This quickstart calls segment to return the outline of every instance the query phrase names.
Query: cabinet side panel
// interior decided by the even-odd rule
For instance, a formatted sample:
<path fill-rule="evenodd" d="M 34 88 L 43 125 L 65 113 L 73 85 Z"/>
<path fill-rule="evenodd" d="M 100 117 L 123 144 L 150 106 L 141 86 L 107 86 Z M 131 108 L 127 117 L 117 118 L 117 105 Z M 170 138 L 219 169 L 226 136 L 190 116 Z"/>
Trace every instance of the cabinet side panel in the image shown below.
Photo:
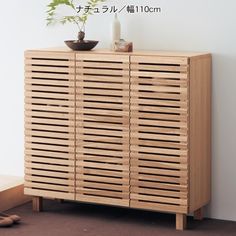
<path fill-rule="evenodd" d="M 189 211 L 192 212 L 200 208 L 205 205 L 210 201 L 211 189 L 211 119 L 211 55 L 207 55 L 204 57 L 198 57 L 190 59 L 190 179 L 190 202 Z"/>

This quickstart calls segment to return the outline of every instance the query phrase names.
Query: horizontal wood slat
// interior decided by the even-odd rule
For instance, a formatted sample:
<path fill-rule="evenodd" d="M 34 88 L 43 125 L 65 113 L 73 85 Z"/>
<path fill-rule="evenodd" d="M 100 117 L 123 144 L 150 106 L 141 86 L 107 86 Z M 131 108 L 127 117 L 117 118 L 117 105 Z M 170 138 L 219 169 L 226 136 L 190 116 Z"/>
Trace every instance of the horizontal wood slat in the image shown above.
<path fill-rule="evenodd" d="M 57 93 L 43 92 L 33 91 L 29 91 L 25 90 L 25 95 L 26 99 L 28 98 L 49 99 L 55 100 L 56 99 L 60 101 L 73 100 L 74 98 L 74 94 L 69 94 Z"/>
<path fill-rule="evenodd" d="M 161 71 L 174 73 L 181 72 L 187 72 L 188 68 L 188 66 L 186 65 L 174 66 L 176 65 L 163 65 L 163 61 L 161 62 L 159 61 L 160 64 L 158 66 L 158 61 L 155 57 L 155 60 L 152 65 L 150 62 L 150 60 L 148 61 L 145 60 L 145 64 L 144 62 L 142 63 L 142 60 L 140 60 L 142 64 L 137 63 L 135 63 L 133 59 L 131 66 L 131 70 L 135 71 L 136 70 L 146 70 Z M 139 60 L 138 58 L 136 61 Z M 148 64 L 149 63 L 151 64 Z"/>
<path fill-rule="evenodd" d="M 135 172 L 131 174 L 131 187 L 134 186 L 145 188 L 156 189 L 161 189 L 168 190 L 179 191 L 184 193 L 187 194 L 187 183 L 181 183 L 180 179 L 177 177 L 167 177 L 165 178 L 161 176 L 149 176 L 151 175 L 140 173 L 138 176 Z M 139 179 L 135 179 L 137 178 L 137 175 Z M 151 181 L 150 182 L 150 177 L 151 177 Z"/>
<path fill-rule="evenodd" d="M 76 59 L 79 63 L 83 62 L 82 63 L 86 62 L 90 63 L 90 65 L 89 67 L 92 67 L 92 65 L 91 63 L 108 63 L 110 64 L 109 68 L 111 68 L 113 64 L 124 64 L 129 63 L 129 56 L 125 55 L 105 55 L 107 54 L 102 55 L 102 57 L 98 54 L 94 53 L 96 54 L 76 54 Z M 123 66 L 122 68 L 124 68 Z"/>
<path fill-rule="evenodd" d="M 27 195 L 42 197 L 49 198 L 54 198 L 68 200 L 74 200 L 75 196 L 74 193 L 70 193 L 66 192 L 58 191 L 50 189 L 49 190 L 42 188 L 31 188 L 33 187 L 28 188 L 27 185 L 24 190 L 24 193 Z"/>
<path fill-rule="evenodd" d="M 91 203 L 91 202 L 93 203 L 109 205 L 116 206 L 122 206 L 126 207 L 130 206 L 129 201 L 129 199 L 123 199 L 111 198 L 104 196 L 96 196 L 85 194 L 83 195 L 77 195 L 76 199 L 77 201 L 81 201 Z"/>
<path fill-rule="evenodd" d="M 38 156 L 36 156 L 26 155 L 25 160 L 28 161 L 36 162 L 41 163 L 45 163 L 59 165 L 66 165 L 73 166 L 74 164 L 74 160 L 65 160 L 58 158 L 50 158 L 52 157 L 48 158 L 43 156 L 44 157 Z"/>
<path fill-rule="evenodd" d="M 99 62 L 93 61 L 93 63 L 91 67 L 91 62 L 81 61 L 80 62 L 80 67 L 85 68 L 92 68 L 107 69 L 107 68 L 110 69 L 110 68 L 117 69 L 129 69 L 129 64 L 127 63 L 119 63 L 119 60 L 118 63 L 112 63 L 112 64 L 108 62 L 104 62 L 98 61 Z M 82 58 L 80 57 L 78 57 L 78 60 L 82 60 Z M 110 61 L 113 62 L 115 61 Z M 126 60 L 126 57 L 125 58 Z"/>
<path fill-rule="evenodd" d="M 43 61 L 47 61 L 48 63 L 43 65 L 52 65 L 53 61 L 54 62 L 58 63 L 58 61 L 74 62 L 75 55 L 73 53 L 67 52 L 55 52 L 41 51 L 37 50 L 39 51 L 26 51 L 25 54 L 25 59 L 28 60 L 32 60 L 32 59 L 37 61 L 38 60 Z M 34 64 L 33 62 L 32 64 Z M 63 63 L 62 65 L 64 65 Z"/>
<path fill-rule="evenodd" d="M 188 127 L 187 123 L 188 119 L 188 67 L 186 58 L 172 57 L 131 56 L 131 103 L 130 107 L 131 111 L 131 123 L 130 130 L 131 134 L 130 145 L 131 159 L 130 166 L 131 184 L 130 206 L 137 208 L 152 209 L 187 213 L 188 205 L 188 187 L 187 183 L 188 175 Z"/>
<path fill-rule="evenodd" d="M 29 71 L 26 65 L 26 69 L 25 76 L 27 78 L 38 78 L 38 79 L 40 78 L 44 80 L 44 79 L 48 79 L 63 80 L 67 80 L 69 76 L 73 78 L 73 74 L 69 75 L 65 73 L 51 73 L 39 72 L 41 73 L 37 72 Z"/>
<path fill-rule="evenodd" d="M 49 189 L 57 191 L 66 192 L 72 192 L 74 191 L 73 187 L 70 187 L 62 185 L 56 185 L 52 180 L 54 179 L 50 179 L 50 184 L 44 183 L 38 183 L 32 182 L 33 180 L 32 181 L 31 179 L 29 183 L 26 179 L 25 183 L 25 187 L 28 188 L 29 188 L 36 189 L 34 188 L 41 189 Z"/>
<path fill-rule="evenodd" d="M 25 168 L 25 174 L 28 175 L 42 176 L 53 177 L 55 176 L 55 172 L 54 171 L 46 170 L 41 170 L 35 169 L 37 170 L 31 169 L 29 169 Z M 69 179 L 73 179 L 74 177 L 74 173 L 62 172 L 58 172 L 57 175 L 57 177 Z"/>
<path fill-rule="evenodd" d="M 151 71 L 144 71 L 140 70 L 138 71 L 131 71 L 131 76 L 134 77 L 152 77 L 163 78 L 182 79 L 180 78 L 184 79 L 187 79 L 187 74 L 173 73 L 167 73 Z"/>
<path fill-rule="evenodd" d="M 58 151 L 41 150 L 37 150 L 27 149 L 26 147 L 25 151 L 25 155 L 30 157 L 29 158 L 37 157 L 35 158 L 52 158 L 53 161 L 54 159 L 54 158 L 58 160 L 59 159 L 64 159 L 65 157 L 65 153 Z M 68 161 L 70 164 L 70 160 L 74 161 L 74 153 L 72 152 L 66 154 L 68 159 L 68 160 L 65 161 Z"/>
<path fill-rule="evenodd" d="M 28 85 L 28 84 L 30 85 L 34 84 L 35 85 L 50 85 L 55 87 L 56 86 L 70 87 L 74 87 L 74 83 L 75 82 L 66 80 L 64 81 L 65 80 L 50 79 L 34 78 L 28 78 L 30 79 L 25 79 L 25 84 Z M 63 69 L 64 71 L 64 68 Z"/>
<path fill-rule="evenodd" d="M 53 67 L 50 65 L 46 66 L 45 64 L 42 68 L 42 65 L 38 65 L 34 64 L 33 65 L 29 65 L 27 66 L 27 70 L 34 72 L 35 72 L 39 71 L 40 73 L 45 72 L 54 72 L 56 71 L 58 73 L 73 73 L 74 71 L 72 66 L 68 67 L 53 66 Z"/>
<path fill-rule="evenodd" d="M 186 57 L 179 57 L 169 56 L 171 57 L 165 56 L 148 56 L 144 55 L 146 56 L 131 56 L 131 68 L 134 63 L 149 65 L 155 64 L 159 66 L 160 65 L 166 65 L 167 67 L 172 66 L 177 66 L 177 68 L 183 65 L 188 65 L 188 58 Z"/>
<path fill-rule="evenodd" d="M 79 69 L 78 74 L 93 75 L 97 75 L 95 74 L 99 73 L 99 75 L 103 75 L 108 76 L 112 75 L 117 76 L 127 76 L 129 75 L 129 71 L 127 70 L 118 70 L 112 69 L 114 70 L 108 69 L 104 69 L 96 68 L 92 69 L 80 68 L 80 71 Z"/>
<path fill-rule="evenodd" d="M 187 205 L 179 205 L 163 204 L 156 201 L 157 202 L 149 201 L 143 201 L 135 199 L 133 199 L 130 203 L 130 207 L 133 208 L 148 210 L 155 211 L 160 211 L 173 213 L 180 213 L 187 214 L 185 213 L 189 210 L 188 209 Z"/>
<path fill-rule="evenodd" d="M 35 56 L 33 54 L 33 56 L 26 52 L 25 65 L 29 65 L 31 66 L 33 65 L 40 66 L 38 65 L 43 66 L 60 66 L 64 67 L 69 66 L 74 66 L 75 63 L 73 59 L 74 57 L 69 56 L 67 59 L 68 59 L 68 61 L 62 60 L 50 60 L 50 64 L 49 62 L 48 59 L 48 55 L 47 53 L 47 57 L 44 61 L 43 57 L 45 57 L 45 53 L 43 54 L 44 56 L 38 59 L 27 59 Z M 63 56 L 63 60 L 65 57 L 65 53 Z M 56 55 L 54 55 L 53 58 L 56 58 Z"/>

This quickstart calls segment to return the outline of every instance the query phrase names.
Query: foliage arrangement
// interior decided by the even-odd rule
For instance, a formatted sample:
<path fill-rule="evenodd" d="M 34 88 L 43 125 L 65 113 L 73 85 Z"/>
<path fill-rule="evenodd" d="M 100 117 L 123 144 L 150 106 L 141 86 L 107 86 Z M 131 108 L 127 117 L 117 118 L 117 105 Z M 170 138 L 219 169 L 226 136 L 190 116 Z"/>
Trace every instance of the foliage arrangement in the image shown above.
<path fill-rule="evenodd" d="M 79 31 L 84 31 L 84 27 L 90 15 L 93 15 L 93 9 L 99 4 L 106 1 L 107 0 L 88 0 L 86 4 L 86 11 L 85 8 L 82 12 L 78 12 L 79 1 L 73 0 L 52 0 L 50 4 L 47 7 L 47 25 L 58 23 L 64 24 L 68 23 L 72 23 L 78 26 Z M 66 6 L 72 9 L 74 13 L 73 15 L 66 16 L 62 16 L 59 20 L 56 16 L 56 11 L 59 6 Z"/>

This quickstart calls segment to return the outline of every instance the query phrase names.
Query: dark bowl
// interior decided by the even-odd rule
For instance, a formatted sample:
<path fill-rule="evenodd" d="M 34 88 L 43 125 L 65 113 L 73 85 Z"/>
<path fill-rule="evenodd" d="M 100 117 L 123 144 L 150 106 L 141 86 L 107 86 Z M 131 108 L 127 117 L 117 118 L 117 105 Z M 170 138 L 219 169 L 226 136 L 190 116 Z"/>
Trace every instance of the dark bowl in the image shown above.
<path fill-rule="evenodd" d="M 98 41 L 88 40 L 81 41 L 73 40 L 67 40 L 69 41 L 65 41 L 65 43 L 67 46 L 73 50 L 80 51 L 85 51 L 93 49 L 98 43 Z"/>

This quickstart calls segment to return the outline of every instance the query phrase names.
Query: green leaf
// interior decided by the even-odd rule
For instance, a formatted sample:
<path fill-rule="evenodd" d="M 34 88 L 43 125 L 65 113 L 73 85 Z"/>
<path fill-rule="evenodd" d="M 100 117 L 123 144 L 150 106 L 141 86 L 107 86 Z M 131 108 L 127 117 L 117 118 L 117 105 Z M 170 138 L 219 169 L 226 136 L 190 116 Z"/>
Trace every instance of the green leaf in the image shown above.
<path fill-rule="evenodd" d="M 69 23 L 73 23 L 77 25 L 80 29 L 79 23 L 81 23 L 84 25 L 87 21 L 89 16 L 92 15 L 93 15 L 93 11 L 96 6 L 97 8 L 97 5 L 103 2 L 106 2 L 106 0 L 88 0 L 86 6 L 90 7 L 89 8 L 89 10 L 87 9 L 85 13 L 85 8 L 83 13 L 80 13 L 78 16 L 77 10 L 75 5 L 74 0 L 52 0 L 50 4 L 47 5 L 47 12 L 46 10 L 47 15 L 46 22 L 47 20 L 47 25 L 49 25 L 54 24 L 58 22 L 64 25 L 64 24 Z M 64 6 L 62 5 L 69 7 L 74 11 L 74 15 L 70 16 L 64 16 L 60 19 L 56 19 L 56 11 L 59 6 Z"/>

